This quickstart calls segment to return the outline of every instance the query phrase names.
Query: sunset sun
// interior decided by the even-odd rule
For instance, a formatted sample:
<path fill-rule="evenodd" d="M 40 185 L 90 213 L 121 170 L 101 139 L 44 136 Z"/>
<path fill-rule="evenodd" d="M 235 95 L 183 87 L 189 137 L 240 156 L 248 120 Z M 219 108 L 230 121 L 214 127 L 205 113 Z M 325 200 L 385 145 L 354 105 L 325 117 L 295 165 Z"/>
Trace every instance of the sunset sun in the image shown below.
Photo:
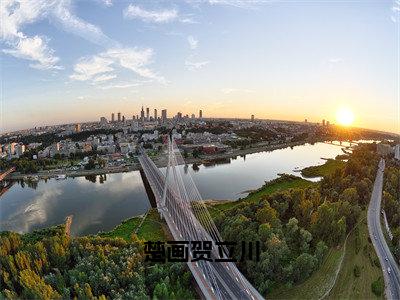
<path fill-rule="evenodd" d="M 338 124 L 345 126 L 351 126 L 354 120 L 354 115 L 352 111 L 350 109 L 346 108 L 340 108 L 337 112 L 336 116 L 336 120 Z"/>

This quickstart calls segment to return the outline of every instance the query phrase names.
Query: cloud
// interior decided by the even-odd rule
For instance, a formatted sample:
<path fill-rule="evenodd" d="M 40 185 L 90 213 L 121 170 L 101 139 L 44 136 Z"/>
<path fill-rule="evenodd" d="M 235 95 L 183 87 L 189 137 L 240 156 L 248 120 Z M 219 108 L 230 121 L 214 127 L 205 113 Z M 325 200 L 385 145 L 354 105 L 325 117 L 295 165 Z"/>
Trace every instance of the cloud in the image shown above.
<path fill-rule="evenodd" d="M 187 39 L 190 47 L 192 50 L 196 49 L 198 46 L 198 40 L 196 40 L 193 36 L 189 35 Z"/>
<path fill-rule="evenodd" d="M 74 67 L 74 73 L 70 77 L 71 79 L 80 81 L 84 81 L 93 79 L 95 81 L 94 76 L 114 71 L 114 68 L 110 66 L 113 64 L 113 60 L 109 58 L 98 55 L 100 56 L 94 55 L 96 56 L 81 58 L 78 63 Z"/>
<path fill-rule="evenodd" d="M 209 64 L 209 61 L 195 62 L 187 61 L 186 59 L 185 64 L 186 68 L 189 70 L 198 70 L 202 68 L 208 64 Z"/>
<path fill-rule="evenodd" d="M 0 3 L 0 17 L 1 21 L 0 25 L 1 39 L 9 48 L 2 51 L 17 58 L 25 59 L 36 62 L 29 66 L 40 69 L 60 69 L 61 67 L 57 65 L 59 58 L 54 55 L 54 51 L 49 45 L 49 41 L 48 37 L 36 35 L 32 37 L 27 36 L 22 30 L 27 25 L 36 22 L 40 20 L 47 19 L 56 24 L 58 24 L 66 31 L 81 37 L 91 42 L 108 47 L 115 46 L 118 44 L 105 35 L 100 28 L 79 18 L 72 13 L 71 0 L 54 0 L 50 1 L 42 0 L 28 1 L 2 0 Z"/>
<path fill-rule="evenodd" d="M 59 58 L 54 55 L 54 50 L 50 49 L 47 44 L 47 39 L 37 36 L 31 37 L 22 36 L 13 46 L 13 48 L 3 49 L 3 52 L 6 54 L 11 55 L 17 58 L 25 59 L 36 62 L 29 65 L 32 67 L 38 69 L 61 69 L 61 67 L 57 65 Z"/>
<path fill-rule="evenodd" d="M 393 5 L 391 9 L 392 11 L 392 15 L 390 17 L 393 22 L 396 23 L 400 21 L 400 0 L 395 0 L 394 2 L 393 0 Z"/>
<path fill-rule="evenodd" d="M 154 23 L 166 23 L 174 21 L 178 19 L 178 13 L 176 9 L 164 10 L 152 11 L 143 9 L 136 5 L 130 4 L 123 12 L 124 17 L 128 19 L 139 19 L 145 22 Z"/>
<path fill-rule="evenodd" d="M 2 0 L 0 3 L 0 34 L 1 39 L 9 48 L 3 50 L 4 53 L 19 58 L 36 62 L 29 66 L 39 69 L 60 69 L 61 67 L 57 65 L 59 58 L 54 55 L 54 50 L 48 46 L 49 39 L 36 35 L 32 37 L 29 37 L 21 31 L 21 28 L 24 24 L 31 23 L 43 17 L 46 12 L 46 6 L 44 1 L 23 1 L 19 2 L 10 0 Z"/>
<path fill-rule="evenodd" d="M 102 82 L 111 80 L 116 78 L 117 76 L 114 74 L 104 74 L 99 76 L 98 76 L 93 79 L 93 82 L 97 83 L 98 82 Z"/>
<path fill-rule="evenodd" d="M 225 88 L 220 91 L 225 94 L 229 94 L 237 92 L 244 93 L 252 93 L 256 92 L 254 90 L 246 89 L 230 88 Z"/>
<path fill-rule="evenodd" d="M 71 13 L 71 0 L 62 0 L 59 5 L 55 5 L 52 11 L 52 15 L 53 19 L 61 25 L 64 30 L 73 34 L 81 37 L 91 42 L 96 44 L 101 45 L 108 47 L 117 45 L 117 43 L 104 34 L 100 28 L 79 18 Z"/>
<path fill-rule="evenodd" d="M 112 48 L 99 54 L 88 57 L 81 58 L 74 66 L 74 73 L 69 77 L 73 80 L 84 81 L 92 81 L 92 83 L 97 83 L 111 80 L 117 77 L 114 72 L 117 67 L 131 70 L 141 77 L 157 81 L 161 83 L 167 82 L 164 78 L 147 67 L 152 62 L 153 50 L 149 48 L 141 50 L 134 48 Z"/>
<path fill-rule="evenodd" d="M 102 0 L 102 2 L 103 2 L 105 6 L 110 7 L 114 4 L 113 3 L 112 0 Z"/>
<path fill-rule="evenodd" d="M 100 86 L 100 88 L 104 90 L 111 89 L 116 89 L 114 88 L 121 89 L 135 87 L 137 87 L 141 85 L 140 83 L 119 83 L 117 84 L 113 84 Z"/>
<path fill-rule="evenodd" d="M 264 4 L 274 2 L 274 0 L 186 0 L 186 2 L 196 5 L 202 4 L 217 5 L 226 6 L 230 6 L 239 8 L 243 8 L 250 9 L 255 7 L 260 4 Z"/>
<path fill-rule="evenodd" d="M 148 48 L 143 50 L 139 50 L 136 48 L 115 48 L 107 51 L 104 55 L 113 59 L 123 67 L 132 71 L 136 73 L 142 77 L 155 80 L 161 83 L 165 83 L 166 81 L 163 77 L 154 72 L 146 66 L 152 62 L 151 60 L 153 55 L 153 49 Z"/>

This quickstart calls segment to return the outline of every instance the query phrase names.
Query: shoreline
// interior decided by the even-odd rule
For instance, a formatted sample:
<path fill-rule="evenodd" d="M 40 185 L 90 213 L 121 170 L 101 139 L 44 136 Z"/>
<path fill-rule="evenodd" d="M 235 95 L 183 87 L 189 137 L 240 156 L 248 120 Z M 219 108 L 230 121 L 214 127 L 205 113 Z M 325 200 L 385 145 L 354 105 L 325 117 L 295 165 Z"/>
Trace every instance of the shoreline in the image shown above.
<path fill-rule="evenodd" d="M 46 170 L 31 174 L 11 174 L 7 179 L 16 180 L 20 180 L 26 178 L 24 177 L 36 176 L 40 179 L 50 179 L 62 174 L 68 177 L 77 177 L 95 175 L 99 175 L 137 171 L 141 168 L 139 163 L 136 163 L 129 166 L 125 166 L 88 170 L 78 170 L 74 171 L 70 170 Z M 186 164 L 198 164 L 209 163 L 221 159 L 233 158 L 239 156 L 267 151 L 268 152 L 281 149 L 303 145 L 307 143 L 311 143 L 311 141 L 303 141 L 299 142 L 293 142 L 275 145 L 261 145 L 259 144 L 254 147 L 243 149 L 236 149 L 227 153 L 222 153 L 194 158 L 186 158 L 185 160 Z M 167 156 L 160 155 L 153 160 L 157 167 L 167 167 Z"/>

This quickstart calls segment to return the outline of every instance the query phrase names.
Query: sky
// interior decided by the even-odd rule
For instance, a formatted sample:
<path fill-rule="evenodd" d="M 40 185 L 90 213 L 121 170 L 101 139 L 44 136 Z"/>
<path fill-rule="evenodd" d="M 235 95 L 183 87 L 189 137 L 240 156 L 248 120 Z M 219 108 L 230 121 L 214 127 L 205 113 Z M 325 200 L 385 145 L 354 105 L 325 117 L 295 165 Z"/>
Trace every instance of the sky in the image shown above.
<path fill-rule="evenodd" d="M 226 0 L 138 1 L 130 0 L 19 0 L 0 0 L 1 24 L 0 46 L 1 64 L 1 133 L 38 126 L 99 120 L 102 115 L 109 119 L 112 112 L 120 112 L 128 118 L 139 113 L 142 105 L 160 110 L 166 108 L 170 117 L 179 111 L 190 115 L 202 108 L 204 117 L 226 117 L 249 118 L 252 113 L 257 118 L 320 122 L 325 119 L 335 123 L 336 112 L 345 106 L 354 112 L 356 126 L 400 133 L 399 59 L 400 19 L 400 0 L 319 0 L 292 1 Z"/>

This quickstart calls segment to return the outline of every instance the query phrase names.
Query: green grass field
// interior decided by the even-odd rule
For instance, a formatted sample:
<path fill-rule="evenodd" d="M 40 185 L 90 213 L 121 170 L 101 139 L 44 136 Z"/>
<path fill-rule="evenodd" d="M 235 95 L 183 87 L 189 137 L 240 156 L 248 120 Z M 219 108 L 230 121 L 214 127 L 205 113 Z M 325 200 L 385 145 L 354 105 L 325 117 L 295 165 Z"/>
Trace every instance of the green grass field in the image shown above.
<path fill-rule="evenodd" d="M 305 177 L 315 177 L 326 176 L 332 173 L 337 169 L 342 168 L 345 166 L 346 162 L 336 159 L 328 159 L 324 164 L 317 166 L 313 166 L 307 167 L 301 170 L 301 174 Z"/>
<path fill-rule="evenodd" d="M 320 299 L 324 294 L 330 287 L 334 279 L 335 274 L 343 252 L 343 247 L 339 248 L 331 248 L 328 252 L 320 268 L 310 276 L 307 280 L 300 284 L 288 289 L 283 287 L 278 289 L 267 295 L 267 299 Z"/>
<path fill-rule="evenodd" d="M 378 297 L 372 293 L 371 284 L 381 276 L 382 274 L 379 264 L 376 264 L 377 258 L 372 245 L 368 239 L 368 231 L 366 217 L 360 220 L 356 229 L 352 231 L 348 238 L 342 264 L 335 283 L 330 292 L 325 299 L 380 299 L 384 297 Z M 275 299 L 320 299 L 331 287 L 342 256 L 344 247 L 337 248 L 331 248 L 325 258 L 320 268 L 315 272 L 304 282 L 291 288 L 287 288 L 281 287 L 269 294 L 266 298 Z M 354 268 L 358 264 L 360 271 L 359 277 L 355 276 Z"/>
<path fill-rule="evenodd" d="M 137 232 L 138 237 L 145 240 L 154 241 L 165 241 L 167 236 L 164 229 L 164 224 L 161 220 L 156 209 L 151 209 L 146 218 L 140 227 Z M 142 217 L 135 217 L 126 220 L 109 232 L 101 233 L 100 236 L 105 237 L 119 237 L 125 239 L 126 241 L 130 241 L 132 233 L 134 233 L 142 221 Z"/>
<path fill-rule="evenodd" d="M 371 284 L 381 276 L 383 276 L 375 251 L 372 244 L 369 240 L 367 221 L 365 217 L 358 225 L 358 233 L 355 229 L 349 237 L 346 252 L 342 266 L 342 268 L 338 276 L 337 281 L 331 292 L 327 298 L 330 299 L 382 299 L 383 297 L 377 297 L 372 291 Z M 354 274 L 354 269 L 357 264 L 360 269 L 360 276 L 356 277 Z"/>

